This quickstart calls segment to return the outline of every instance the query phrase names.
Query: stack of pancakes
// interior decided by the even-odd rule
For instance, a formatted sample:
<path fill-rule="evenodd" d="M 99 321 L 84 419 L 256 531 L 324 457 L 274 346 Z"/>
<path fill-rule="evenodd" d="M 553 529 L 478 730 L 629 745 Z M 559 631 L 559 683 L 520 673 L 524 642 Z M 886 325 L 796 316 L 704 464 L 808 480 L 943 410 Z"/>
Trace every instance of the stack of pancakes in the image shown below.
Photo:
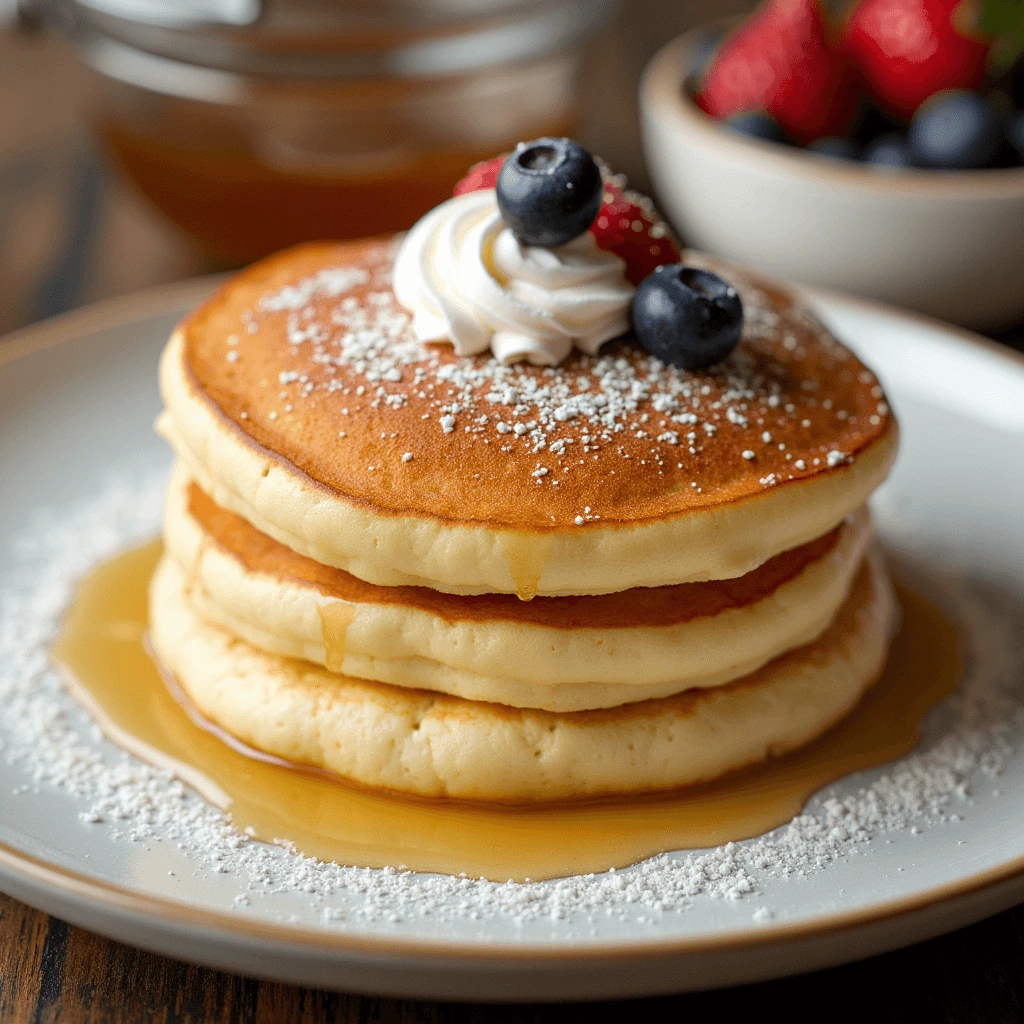
<path fill-rule="evenodd" d="M 726 266 L 704 262 L 739 288 L 745 311 L 744 338 L 729 360 L 703 373 L 669 368 L 626 341 L 610 343 L 597 358 L 576 353 L 558 367 L 502 366 L 489 356 L 459 359 L 447 345 L 420 345 L 390 288 L 393 243 L 311 244 L 271 257 L 230 281 L 176 330 L 163 357 L 161 431 L 177 453 L 165 523 L 166 552 L 151 587 L 151 641 L 157 656 L 201 714 L 256 750 L 366 784 L 420 795 L 515 801 L 655 790 L 695 783 L 805 744 L 849 712 L 882 671 L 896 612 L 889 581 L 872 542 L 866 499 L 885 476 L 895 455 L 898 433 L 876 378 L 790 295 Z"/>

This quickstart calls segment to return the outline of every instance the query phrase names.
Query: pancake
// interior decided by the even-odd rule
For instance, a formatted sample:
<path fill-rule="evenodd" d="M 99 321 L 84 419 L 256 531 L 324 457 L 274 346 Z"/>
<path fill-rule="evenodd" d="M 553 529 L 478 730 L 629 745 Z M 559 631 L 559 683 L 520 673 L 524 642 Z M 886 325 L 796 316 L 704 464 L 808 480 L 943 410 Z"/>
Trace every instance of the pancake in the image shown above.
<path fill-rule="evenodd" d="M 178 467 L 169 486 L 164 533 L 167 552 L 187 579 L 187 598 L 195 611 L 267 652 L 311 661 L 351 676 L 496 703 L 559 712 L 603 708 L 725 683 L 748 674 L 784 652 L 813 641 L 828 627 L 846 597 L 872 535 L 866 507 L 824 538 L 777 556 L 738 580 L 644 588 L 604 596 L 545 598 L 523 603 L 512 595 L 454 596 L 421 587 L 378 587 L 294 553 L 235 514 L 217 507 Z"/>
<path fill-rule="evenodd" d="M 882 670 L 896 614 L 894 597 L 878 553 L 870 553 L 833 625 L 815 643 L 782 656 L 743 680 L 724 686 L 606 710 L 559 714 L 512 708 L 348 678 L 305 662 L 265 654 L 223 628 L 198 617 L 183 596 L 184 577 L 171 560 L 163 559 L 151 586 L 151 641 L 158 658 L 201 713 L 247 744 L 294 763 L 321 768 L 358 783 L 432 797 L 525 801 L 656 790 L 699 782 L 806 744 L 851 710 Z"/>
<path fill-rule="evenodd" d="M 597 358 L 575 353 L 558 367 L 503 366 L 489 357 L 457 358 L 448 345 L 419 345 L 390 288 L 392 243 L 375 240 L 307 245 L 273 256 L 235 276 L 175 331 L 161 364 L 161 386 L 167 410 L 159 425 L 192 476 L 213 499 L 295 552 L 379 586 L 418 585 L 456 594 L 581 595 L 742 576 L 774 556 L 827 534 L 860 505 L 888 473 L 898 436 L 877 379 L 806 310 L 782 289 L 716 263 L 710 265 L 739 288 L 745 307 L 744 338 L 732 357 L 706 373 L 666 367 L 636 346 L 612 341 Z"/>

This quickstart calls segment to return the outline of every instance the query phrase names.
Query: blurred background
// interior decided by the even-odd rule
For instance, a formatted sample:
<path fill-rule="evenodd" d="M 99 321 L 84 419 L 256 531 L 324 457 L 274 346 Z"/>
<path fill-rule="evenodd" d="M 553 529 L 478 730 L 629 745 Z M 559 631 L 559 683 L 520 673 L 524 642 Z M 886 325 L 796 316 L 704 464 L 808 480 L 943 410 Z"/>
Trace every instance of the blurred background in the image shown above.
<path fill-rule="evenodd" d="M 0 333 L 103 297 L 240 265 L 295 242 L 401 231 L 446 197 L 470 165 L 542 134 L 573 135 L 656 201 L 687 243 L 787 280 L 858 294 L 1018 341 L 1024 319 L 1024 7 L 1022 0 L 769 0 L 755 10 L 753 0 L 0 0 Z"/>
<path fill-rule="evenodd" d="M 287 0 L 93 0 L 29 0 L 0 0 L 0 333 L 94 300 L 241 263 L 301 238 L 359 235 L 405 227 L 447 195 L 470 163 L 538 134 L 574 134 L 642 189 L 648 185 L 637 126 L 636 86 L 646 61 L 667 39 L 702 21 L 750 9 L 747 0 Z"/>

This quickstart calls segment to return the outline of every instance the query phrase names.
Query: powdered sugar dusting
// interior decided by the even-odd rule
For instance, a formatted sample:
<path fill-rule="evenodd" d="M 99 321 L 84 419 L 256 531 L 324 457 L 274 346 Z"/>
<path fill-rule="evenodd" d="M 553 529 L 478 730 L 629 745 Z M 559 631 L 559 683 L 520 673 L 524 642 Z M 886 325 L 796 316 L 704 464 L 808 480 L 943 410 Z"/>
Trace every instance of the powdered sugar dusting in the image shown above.
<path fill-rule="evenodd" d="M 303 279 L 297 284 L 284 287 L 272 294 L 263 297 L 260 302 L 260 309 L 266 311 L 299 310 L 308 306 L 313 299 L 319 297 L 334 298 L 358 285 L 365 284 L 369 278 L 368 272 L 360 268 L 343 267 L 325 269 L 310 277 Z"/>
<path fill-rule="evenodd" d="M 251 840 L 171 775 L 138 762 L 89 734 L 46 654 L 78 577 L 97 561 L 157 532 L 163 480 L 111 482 L 95 499 L 58 516 L 43 516 L 18 540 L 18 566 L 0 589 L 0 756 L 24 770 L 34 788 L 56 787 L 86 803 L 80 817 L 93 828 L 106 830 L 113 841 L 146 844 L 160 839 L 177 846 L 198 871 L 237 880 L 239 913 L 261 894 L 302 893 L 327 928 L 413 926 L 422 921 L 476 922 L 503 919 L 534 935 L 542 924 L 557 938 L 561 921 L 571 922 L 577 937 L 601 918 L 654 926 L 706 899 L 747 900 L 754 923 L 769 923 L 779 914 L 759 895 L 769 879 L 810 876 L 870 848 L 900 830 L 928 828 L 940 822 L 955 822 L 978 774 L 998 775 L 1014 755 L 1013 731 L 1024 724 L 1024 707 L 1014 689 L 1024 670 L 1024 656 L 1019 649 L 1020 613 L 982 588 L 961 581 L 944 583 L 935 596 L 948 605 L 974 640 L 967 682 L 937 715 L 921 749 L 880 773 L 866 773 L 864 788 L 834 787 L 819 796 L 790 824 L 762 838 L 705 851 L 657 856 L 631 869 L 542 883 L 517 884 L 337 866 Z"/>

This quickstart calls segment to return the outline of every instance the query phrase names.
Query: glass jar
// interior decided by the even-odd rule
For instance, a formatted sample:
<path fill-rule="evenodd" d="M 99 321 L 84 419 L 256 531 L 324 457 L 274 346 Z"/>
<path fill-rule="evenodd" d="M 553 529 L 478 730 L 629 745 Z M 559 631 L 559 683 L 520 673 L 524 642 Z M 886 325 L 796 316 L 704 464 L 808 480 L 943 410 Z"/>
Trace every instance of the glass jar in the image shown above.
<path fill-rule="evenodd" d="M 241 264 L 303 239 L 358 237 L 403 229 L 447 196 L 470 164 L 508 149 L 517 141 L 546 134 L 573 134 L 577 113 L 577 84 L 582 40 L 611 14 L 618 0 L 432 0 L 41 0 L 36 0 L 35 12 L 67 34 L 97 78 L 96 128 L 117 165 L 162 211 L 220 260 Z"/>

